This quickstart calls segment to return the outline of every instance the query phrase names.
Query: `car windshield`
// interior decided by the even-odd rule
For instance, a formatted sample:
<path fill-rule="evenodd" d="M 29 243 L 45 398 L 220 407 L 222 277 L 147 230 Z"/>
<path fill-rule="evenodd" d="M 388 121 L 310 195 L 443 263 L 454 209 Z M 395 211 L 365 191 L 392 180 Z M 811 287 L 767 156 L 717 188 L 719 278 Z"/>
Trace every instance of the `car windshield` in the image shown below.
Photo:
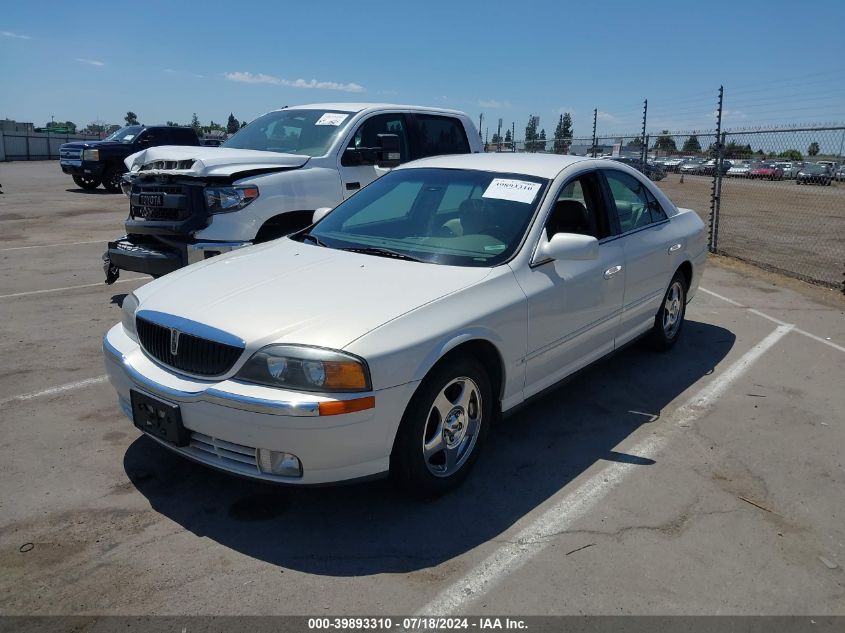
<path fill-rule="evenodd" d="M 114 132 L 103 140 L 123 143 L 131 143 L 144 128 L 139 125 L 135 125 L 122 128 Z"/>
<path fill-rule="evenodd" d="M 392 171 L 343 202 L 317 224 L 293 238 L 326 247 L 447 265 L 483 267 L 494 266 L 507 261 L 519 246 L 548 184 L 546 179 L 516 174 L 454 169 L 421 168 Z"/>
<path fill-rule="evenodd" d="M 328 110 L 285 109 L 268 113 L 252 121 L 224 143 L 221 147 L 258 150 L 314 156 L 321 156 L 326 154 L 330 146 L 352 117 L 352 113 Z"/>

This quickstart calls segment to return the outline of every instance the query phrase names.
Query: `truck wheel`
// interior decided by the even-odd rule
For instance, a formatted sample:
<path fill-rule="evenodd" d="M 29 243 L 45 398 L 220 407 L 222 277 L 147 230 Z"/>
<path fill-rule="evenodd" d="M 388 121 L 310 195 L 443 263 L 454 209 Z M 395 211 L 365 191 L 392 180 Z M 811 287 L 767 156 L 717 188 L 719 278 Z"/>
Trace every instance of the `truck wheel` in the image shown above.
<path fill-rule="evenodd" d="M 73 180 L 77 186 L 85 190 L 93 190 L 97 188 L 101 183 L 101 179 L 94 177 L 72 176 Z"/>
<path fill-rule="evenodd" d="M 121 191 L 121 186 L 123 171 L 117 167 L 113 167 L 106 172 L 103 179 L 103 185 L 106 190 L 112 193 L 116 193 Z"/>

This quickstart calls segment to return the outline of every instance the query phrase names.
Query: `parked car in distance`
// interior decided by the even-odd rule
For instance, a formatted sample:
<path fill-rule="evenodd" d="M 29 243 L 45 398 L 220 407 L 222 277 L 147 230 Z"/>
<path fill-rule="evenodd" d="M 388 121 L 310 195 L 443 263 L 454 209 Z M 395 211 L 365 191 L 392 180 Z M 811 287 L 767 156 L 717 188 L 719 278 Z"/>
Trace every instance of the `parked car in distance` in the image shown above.
<path fill-rule="evenodd" d="M 114 192 L 120 191 L 123 174 L 127 171 L 124 161 L 127 157 L 145 149 L 164 145 L 181 146 L 199 146 L 199 140 L 192 127 L 130 125 L 117 131 L 100 141 L 76 141 L 62 144 L 60 148 L 60 166 L 63 172 L 70 175 L 78 186 L 86 190 L 93 190 L 102 184 L 107 191 Z"/>
<path fill-rule="evenodd" d="M 784 172 L 781 168 L 776 166 L 774 163 L 764 162 L 752 164 L 748 177 L 752 179 L 782 180 Z"/>
<path fill-rule="evenodd" d="M 782 169 L 783 173 L 783 177 L 789 179 L 795 179 L 800 170 L 803 164 L 798 162 L 777 162 L 776 165 Z"/>
<path fill-rule="evenodd" d="M 210 147 L 218 147 L 222 145 L 225 141 L 225 139 L 219 138 L 204 138 L 200 140 L 200 145 Z"/>
<path fill-rule="evenodd" d="M 651 181 L 659 181 L 666 177 L 666 171 L 662 166 L 646 162 L 644 165 L 640 159 L 626 157 L 617 157 L 612 159 L 626 164 L 646 175 Z"/>
<path fill-rule="evenodd" d="M 158 276 L 224 252 L 281 237 L 310 224 L 315 208 L 333 207 L 397 165 L 413 159 L 434 155 L 483 151 L 482 142 L 470 118 L 462 112 L 437 108 L 369 103 L 331 103 L 287 107 L 264 114 L 229 138 L 221 147 L 152 148 L 128 157 L 126 191 L 129 198 L 129 216 L 124 225 L 127 234 L 109 243 L 103 261 L 107 284 L 116 280 L 121 269 Z"/>
<path fill-rule="evenodd" d="M 830 167 L 826 164 L 812 163 L 808 163 L 801 169 L 796 178 L 797 184 L 817 184 L 829 186 L 833 178 L 833 174 Z"/>
<path fill-rule="evenodd" d="M 832 173 L 833 173 L 838 169 L 839 165 L 836 161 L 818 160 L 815 164 L 823 165 L 829 167 Z"/>
<path fill-rule="evenodd" d="M 185 457 L 231 473 L 278 483 L 324 484 L 390 473 L 408 492 L 425 495 L 443 493 L 462 481 L 480 452 L 493 419 L 601 357 L 645 334 L 659 350 L 671 348 L 682 333 L 686 305 L 698 287 L 707 254 L 705 228 L 696 211 L 678 208 L 641 173 L 619 162 L 550 154 L 485 153 L 433 157 L 400 166 L 331 209 L 317 209 L 312 226 L 272 242 L 235 251 L 183 269 L 139 288 L 124 299 L 122 322 L 110 329 L 103 342 L 106 368 L 123 412 L 150 438 Z"/>
<path fill-rule="evenodd" d="M 716 170 L 716 159 L 711 159 L 702 164 L 700 170 L 697 172 L 703 175 L 713 175 Z M 721 175 L 724 175 L 728 172 L 732 165 L 731 161 L 723 159 L 721 163 Z"/>
<path fill-rule="evenodd" d="M 705 161 L 704 159 L 693 159 L 685 162 L 681 165 L 678 171 L 682 174 L 699 174 L 703 168 Z"/>
<path fill-rule="evenodd" d="M 845 180 L 845 165 L 843 165 L 838 168 L 834 174 L 834 179 L 837 181 L 841 181 Z"/>
<path fill-rule="evenodd" d="M 687 159 L 680 157 L 673 157 L 665 160 L 663 165 L 667 172 L 677 173 L 680 167 Z"/>
<path fill-rule="evenodd" d="M 726 171 L 726 176 L 730 177 L 734 177 L 747 178 L 751 169 L 750 163 L 745 162 L 733 162 L 730 168 Z"/>

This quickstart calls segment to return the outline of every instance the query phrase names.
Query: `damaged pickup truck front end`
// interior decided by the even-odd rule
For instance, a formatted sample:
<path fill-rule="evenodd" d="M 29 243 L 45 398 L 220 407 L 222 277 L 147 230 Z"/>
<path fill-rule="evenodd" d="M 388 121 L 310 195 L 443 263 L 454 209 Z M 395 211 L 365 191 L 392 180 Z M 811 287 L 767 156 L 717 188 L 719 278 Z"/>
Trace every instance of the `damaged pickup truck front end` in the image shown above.
<path fill-rule="evenodd" d="M 124 175 L 122 187 L 130 202 L 129 215 L 125 223 L 126 235 L 108 243 L 108 249 L 102 258 L 107 284 L 117 280 L 120 269 L 147 274 L 157 277 L 197 261 L 252 244 L 251 239 L 235 240 L 203 239 L 202 235 L 214 224 L 216 216 L 238 212 L 256 201 L 260 197 L 259 177 L 299 168 L 308 161 L 308 157 L 239 150 L 193 147 L 188 158 L 184 147 L 161 147 L 143 151 L 128 158 L 126 162 L 129 172 Z"/>

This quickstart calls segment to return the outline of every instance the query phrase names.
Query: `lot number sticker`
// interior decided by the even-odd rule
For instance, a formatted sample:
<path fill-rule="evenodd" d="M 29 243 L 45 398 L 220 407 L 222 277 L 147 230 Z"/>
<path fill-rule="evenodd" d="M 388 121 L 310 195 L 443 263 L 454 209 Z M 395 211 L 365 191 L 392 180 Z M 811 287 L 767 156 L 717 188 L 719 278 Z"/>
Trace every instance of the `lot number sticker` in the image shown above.
<path fill-rule="evenodd" d="M 541 187 L 540 183 L 522 180 L 494 178 L 482 195 L 483 198 L 489 198 L 507 200 L 523 203 L 531 203 L 535 197 L 537 192 Z"/>
<path fill-rule="evenodd" d="M 323 125 L 338 126 L 348 117 L 348 114 L 342 113 L 325 113 L 316 121 L 315 125 L 319 126 Z"/>

